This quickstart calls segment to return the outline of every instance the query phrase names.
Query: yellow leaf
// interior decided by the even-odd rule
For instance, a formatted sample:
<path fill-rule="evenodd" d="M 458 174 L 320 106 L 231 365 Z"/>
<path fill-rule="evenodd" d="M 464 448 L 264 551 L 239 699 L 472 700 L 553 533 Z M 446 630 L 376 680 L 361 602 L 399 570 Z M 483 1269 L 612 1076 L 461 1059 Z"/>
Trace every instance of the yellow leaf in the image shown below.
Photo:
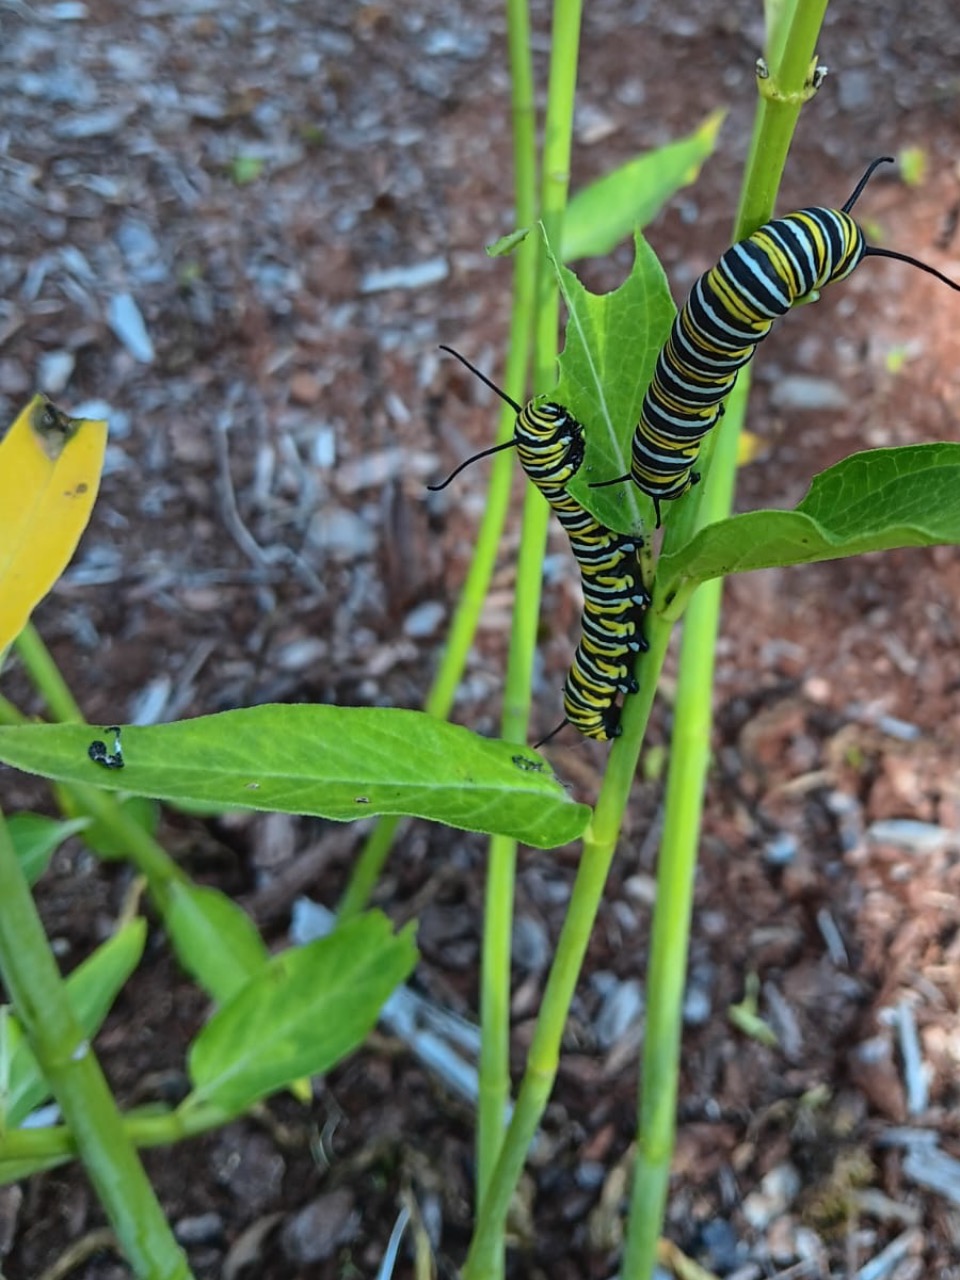
<path fill-rule="evenodd" d="M 20 632 L 36 606 L 52 587 L 71 558 L 92 511 L 99 485 L 107 436 L 107 422 L 69 418 L 44 395 L 36 395 L 19 415 L 0 444 L 0 654 Z"/>

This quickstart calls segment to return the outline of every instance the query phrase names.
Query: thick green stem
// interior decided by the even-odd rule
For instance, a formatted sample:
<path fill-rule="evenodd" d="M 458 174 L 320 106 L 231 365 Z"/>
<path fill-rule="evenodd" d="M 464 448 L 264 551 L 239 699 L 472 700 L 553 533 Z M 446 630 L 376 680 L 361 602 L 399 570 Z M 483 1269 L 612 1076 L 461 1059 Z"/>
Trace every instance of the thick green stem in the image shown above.
<path fill-rule="evenodd" d="M 699 587 L 686 613 L 679 667 L 675 713 L 647 987 L 647 1016 L 640 1094 L 640 1117 L 626 1249 L 621 1274 L 624 1280 L 649 1280 L 655 1268 L 657 1241 L 665 1207 L 674 1143 L 683 1000 L 694 881 L 711 736 L 711 701 L 723 581 L 717 580 Z M 769 78 L 759 81 L 761 96 L 733 238 L 742 239 L 771 217 L 788 146 L 803 102 L 813 94 L 815 51 L 826 0 L 796 0 L 782 9 L 775 41 L 778 59 L 769 66 Z M 743 370 L 729 400 L 726 415 L 713 437 L 706 482 L 692 496 L 682 522 L 669 527 L 664 549 L 731 512 L 735 484 L 738 442 L 749 389 L 748 370 Z"/>
<path fill-rule="evenodd" d="M 759 98 L 744 182 L 735 222 L 734 239 L 739 241 L 771 218 L 789 148 L 802 107 L 815 94 L 818 81 L 816 49 L 828 0 L 793 0 L 781 8 L 772 44 L 767 48 L 767 78 L 758 78 Z"/>
<path fill-rule="evenodd" d="M 0 971 L 33 1053 L 60 1106 L 92 1183 L 136 1276 L 160 1280 L 185 1280 L 190 1274 L 186 1259 L 176 1242 L 156 1200 L 91 1047 L 73 1015 L 66 992 L 4 823 L 0 816 Z"/>
<path fill-rule="evenodd" d="M 615 849 L 621 818 L 635 768 L 643 726 L 647 723 L 671 628 L 664 620 L 653 618 L 647 633 L 651 648 L 641 662 L 648 675 L 638 693 L 628 700 L 624 713 L 625 733 L 615 746 L 615 752 L 625 738 L 633 745 L 612 755 L 592 822 L 585 836 L 582 857 L 545 992 L 517 1103 L 481 1211 L 480 1219 L 464 1270 L 464 1280 L 485 1280 L 493 1274 L 493 1262 L 501 1245 L 503 1224 L 528 1151 L 548 1101 L 556 1075 L 563 1032 Z"/>
<path fill-rule="evenodd" d="M 625 1280 L 645 1280 L 653 1274 L 658 1237 L 665 1207 L 674 1142 L 679 1053 L 690 919 L 705 779 L 710 755 L 711 703 L 716 641 L 723 582 L 717 579 L 698 588 L 686 613 L 680 658 L 656 902 L 651 935 L 637 1155 L 634 1170 L 627 1244 L 621 1274 Z M 748 371 L 743 371 L 729 400 L 725 421 L 731 426 L 717 441 L 707 483 L 706 521 L 729 512 L 734 486 L 738 436 L 748 393 Z"/>

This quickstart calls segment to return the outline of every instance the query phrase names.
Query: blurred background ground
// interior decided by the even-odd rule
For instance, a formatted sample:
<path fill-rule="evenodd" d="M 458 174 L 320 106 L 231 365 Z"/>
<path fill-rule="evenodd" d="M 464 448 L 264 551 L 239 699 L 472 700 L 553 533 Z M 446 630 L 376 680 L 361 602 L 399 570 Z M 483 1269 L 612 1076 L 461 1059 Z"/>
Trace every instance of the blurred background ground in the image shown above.
<path fill-rule="evenodd" d="M 59 0 L 0 9 L 0 420 L 9 421 L 38 384 L 72 413 L 104 405 L 112 434 L 101 498 L 74 565 L 35 619 L 91 722 L 154 721 L 276 699 L 419 707 L 430 682 L 485 498 L 482 465 L 440 496 L 424 488 L 494 430 L 492 402 L 436 345 L 450 341 L 498 377 L 505 361 L 510 263 L 486 258 L 482 247 L 513 227 L 504 14 L 493 2 L 410 6 Z M 678 1147 L 666 1232 L 718 1275 L 850 1276 L 879 1255 L 875 1277 L 960 1277 L 960 1044 L 960 556 L 952 550 L 912 551 L 734 579 L 727 588 L 716 700 L 717 725 L 694 919 Z M 200 1276 L 326 1277 L 375 1273 L 404 1195 L 419 1203 L 444 1275 L 464 1256 L 472 1193 L 471 1117 L 399 1045 L 382 1036 L 322 1084 L 309 1114 L 281 1097 L 262 1116 L 174 1150 L 147 1153 L 149 1172 Z M 814 473 L 860 447 L 957 437 L 958 298 L 909 268 L 873 262 L 777 328 L 757 359 L 750 425 L 763 447 L 741 478 L 739 508 L 796 503 Z M 530 1222 L 518 1224 L 511 1276 L 608 1277 L 617 1271 L 616 1213 L 631 1130 L 668 699 L 662 700 L 569 1029 L 567 1053 L 523 1196 Z M 936 0 L 831 8 L 820 52 L 831 73 L 800 124 L 779 207 L 841 202 L 873 156 L 922 147 L 928 175 L 917 188 L 879 174 L 858 209 L 873 238 L 960 276 L 960 23 Z M 693 128 L 715 107 L 729 108 L 716 156 L 648 231 L 679 299 L 726 246 L 750 127 L 760 5 L 594 1 L 584 21 L 573 187 Z M 281 946 L 296 893 L 335 903 L 363 830 L 253 815 L 216 824 L 169 817 L 164 839 L 193 875 L 239 897 Z M 473 1018 L 485 848 L 477 838 L 411 823 L 398 844 L 377 899 L 398 920 L 420 917 L 420 988 L 438 1003 Z M 157 935 L 97 1044 L 123 1104 L 177 1095 L 186 1046 L 206 1012 Z M 34 1278 L 103 1224 L 85 1178 L 68 1168 L 0 1193 L 4 1275 Z M 575 867 L 575 849 L 520 856 L 515 1043 L 520 1064 Z M 44 917 L 68 968 L 107 934 L 129 884 L 126 871 L 66 850 L 39 888 Z M 517 530 L 510 528 L 455 717 L 483 734 L 496 732 Z M 577 576 L 556 530 L 546 580 L 534 734 L 555 725 L 579 609 Z M 595 796 L 605 751 L 569 733 L 548 748 L 558 774 L 586 801 Z M 751 974 L 781 1045 L 766 1048 L 730 1025 Z M 628 246 L 582 270 L 592 288 L 614 288 L 630 266 Z M 94 1249 L 70 1273 L 91 1280 L 126 1274 L 110 1249 Z M 538 83 L 545 83 L 548 11 L 535 6 Z M 7 808 L 37 796 L 8 771 L 0 779 Z M 4 689 L 39 713 L 14 665 Z M 911 1031 L 923 1065 L 909 1074 Z"/>

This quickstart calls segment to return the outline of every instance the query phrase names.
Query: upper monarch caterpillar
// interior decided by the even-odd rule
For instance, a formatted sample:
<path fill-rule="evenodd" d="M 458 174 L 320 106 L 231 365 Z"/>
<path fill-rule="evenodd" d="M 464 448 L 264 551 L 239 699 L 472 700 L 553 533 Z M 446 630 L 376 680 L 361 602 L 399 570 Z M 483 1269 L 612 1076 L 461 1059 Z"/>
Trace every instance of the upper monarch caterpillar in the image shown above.
<path fill-rule="evenodd" d="M 717 421 L 738 374 L 777 319 L 798 302 L 829 284 L 847 277 L 866 256 L 886 257 L 910 263 L 959 291 L 960 286 L 930 266 L 904 254 L 870 246 L 850 212 L 877 167 L 894 159 L 883 156 L 871 163 L 849 198 L 839 210 L 817 207 L 805 208 L 766 223 L 749 237 L 727 249 L 717 264 L 696 281 L 658 356 L 654 376 L 645 393 L 631 447 L 631 468 L 628 474 L 590 486 L 601 487 L 631 480 L 653 501 L 657 528 L 661 523 L 661 502 L 681 497 L 700 477 L 693 469 L 703 437 Z"/>
<path fill-rule="evenodd" d="M 635 693 L 638 687 L 631 671 L 632 655 L 648 648 L 641 631 L 642 617 L 651 600 L 642 583 L 638 553 L 643 541 L 605 528 L 569 494 L 566 486 L 582 465 L 585 449 L 582 424 L 560 403 L 532 401 L 521 407 L 454 349 L 443 346 L 516 410 L 515 438 L 480 452 L 456 468 L 442 484 L 428 486 L 433 492 L 443 488 L 472 461 L 514 445 L 526 474 L 546 498 L 567 533 L 582 575 L 584 599 L 580 640 L 565 682 L 563 697 L 565 720 L 585 735 L 602 741 L 620 736 L 618 693 Z"/>

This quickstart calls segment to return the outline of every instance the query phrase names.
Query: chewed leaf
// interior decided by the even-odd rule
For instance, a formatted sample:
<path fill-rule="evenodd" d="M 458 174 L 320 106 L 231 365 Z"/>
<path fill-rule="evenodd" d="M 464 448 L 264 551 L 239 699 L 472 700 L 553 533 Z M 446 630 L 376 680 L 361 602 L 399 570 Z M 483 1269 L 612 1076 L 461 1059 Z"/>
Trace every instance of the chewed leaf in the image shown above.
<path fill-rule="evenodd" d="M 635 234 L 635 262 L 628 278 L 613 293 L 592 295 L 570 269 L 555 266 L 568 314 L 564 348 L 559 360 L 561 377 L 551 397 L 566 405 L 585 427 L 587 447 L 585 464 L 569 485 L 574 496 L 605 525 L 621 531 L 634 531 L 651 521 L 651 505 L 632 484 L 591 489 L 592 482 L 609 480 L 630 471 L 630 445 L 644 394 L 652 378 L 655 361 L 676 313 L 664 272 L 657 258 L 640 233 Z"/>

